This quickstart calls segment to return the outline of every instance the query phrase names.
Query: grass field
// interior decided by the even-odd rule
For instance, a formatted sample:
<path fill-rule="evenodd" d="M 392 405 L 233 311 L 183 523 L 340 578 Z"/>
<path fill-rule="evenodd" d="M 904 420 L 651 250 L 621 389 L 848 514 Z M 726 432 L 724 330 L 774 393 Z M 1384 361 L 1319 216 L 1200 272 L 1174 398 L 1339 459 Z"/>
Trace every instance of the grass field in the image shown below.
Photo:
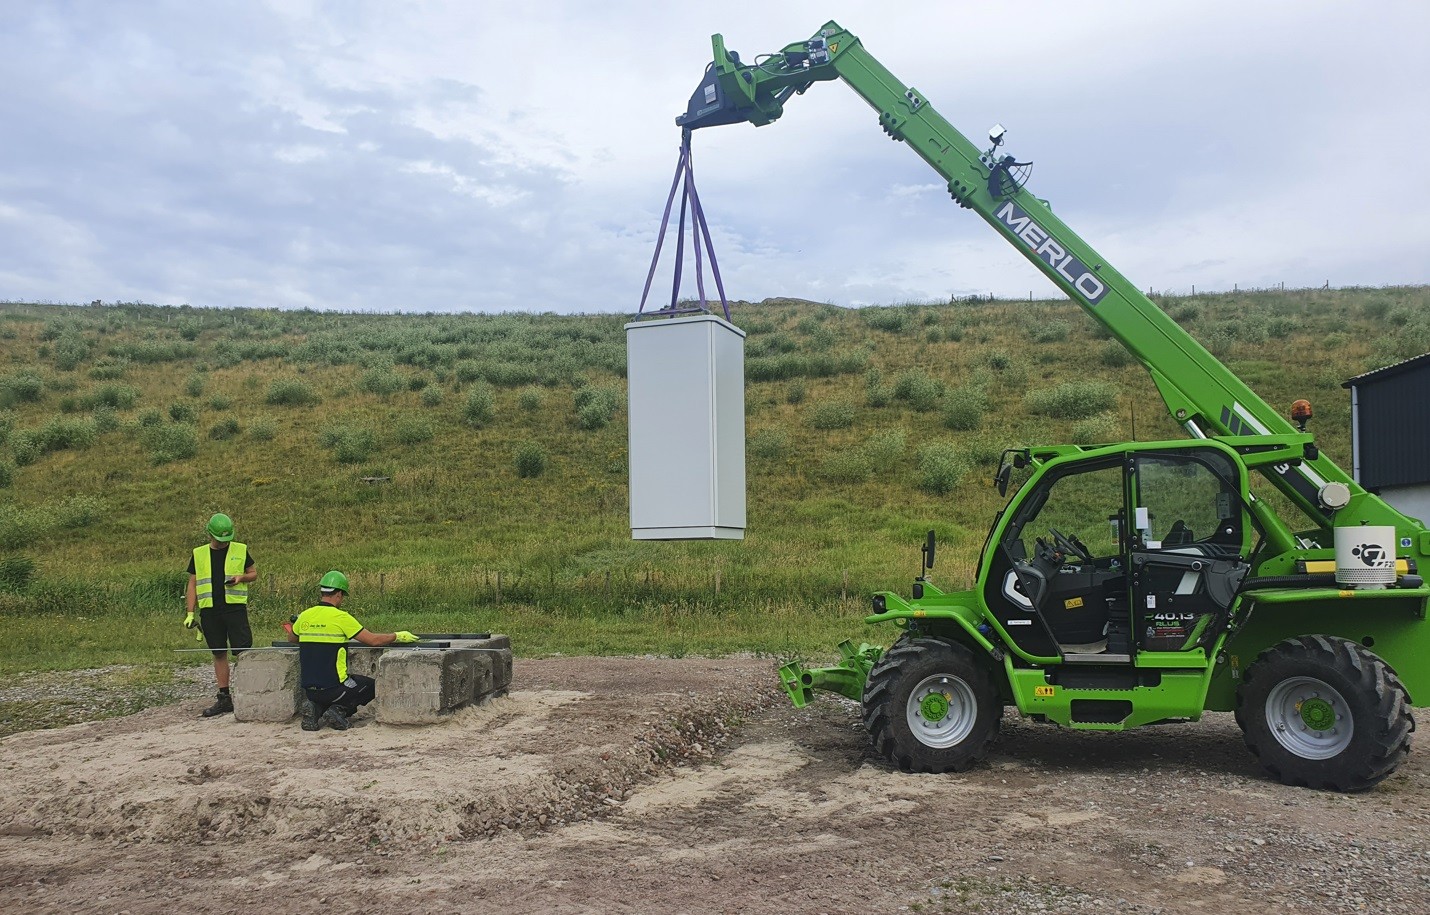
<path fill-rule="evenodd" d="M 628 538 L 623 317 L 608 315 L 385 315 L 122 305 L 0 304 L 0 622 L 7 634 L 0 675 L 107 665 L 205 663 L 180 627 L 185 562 L 212 511 L 231 513 L 261 572 L 251 607 L 263 635 L 313 599 L 317 577 L 339 567 L 355 582 L 350 606 L 375 629 L 507 631 L 521 654 L 602 653 L 828 655 L 837 640 L 882 637 L 860 623 L 870 590 L 905 587 L 918 568 L 918 542 L 929 527 L 940 535 L 939 582 L 964 583 L 1000 501 L 988 482 L 1002 448 L 1032 443 L 1180 438 L 1144 370 L 1069 301 L 921 303 L 855 310 L 790 300 L 736 305 L 735 322 L 746 331 L 749 534 L 743 542 L 638 544 Z M 1397 287 L 1158 298 L 1161 305 L 1275 407 L 1310 398 L 1321 448 L 1348 467 L 1348 377 L 1430 349 L 1430 289 Z"/>

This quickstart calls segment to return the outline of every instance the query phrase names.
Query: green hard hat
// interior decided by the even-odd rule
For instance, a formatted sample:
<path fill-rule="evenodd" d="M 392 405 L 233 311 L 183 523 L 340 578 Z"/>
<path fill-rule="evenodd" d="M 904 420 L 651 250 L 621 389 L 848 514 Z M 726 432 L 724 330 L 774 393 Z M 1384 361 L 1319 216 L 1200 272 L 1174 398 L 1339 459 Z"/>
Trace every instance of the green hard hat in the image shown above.
<path fill-rule="evenodd" d="M 228 515 L 221 513 L 217 513 L 212 516 L 207 525 L 206 530 L 213 539 L 220 542 L 231 542 L 234 537 L 234 527 L 232 519 Z"/>
<path fill-rule="evenodd" d="M 326 573 L 320 581 L 320 590 L 324 592 L 328 592 L 340 590 L 345 593 L 349 591 L 349 582 L 346 576 L 342 572 L 333 570 Z"/>

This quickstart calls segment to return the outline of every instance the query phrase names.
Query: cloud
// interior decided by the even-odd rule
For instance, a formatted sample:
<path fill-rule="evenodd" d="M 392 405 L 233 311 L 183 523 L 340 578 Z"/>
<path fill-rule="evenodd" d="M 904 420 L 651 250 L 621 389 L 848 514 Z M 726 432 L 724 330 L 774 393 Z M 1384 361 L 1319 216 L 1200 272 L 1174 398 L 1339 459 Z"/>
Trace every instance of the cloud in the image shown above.
<path fill-rule="evenodd" d="M 0 158 L 0 299 L 114 301 L 359 309 L 633 311 L 645 278 L 679 140 L 673 120 L 698 80 L 715 30 L 747 59 L 809 36 L 832 10 L 803 0 L 770 8 L 688 8 L 627 2 L 523 4 L 330 2 L 208 3 L 17 4 L 0 13 L 0 77 L 28 89 L 0 97 L 7 137 Z M 1010 23 L 1008 9 L 836 1 L 833 14 L 975 143 L 995 120 L 1008 126 L 1010 151 L 1035 163 L 1030 189 L 1134 282 L 1147 288 L 1430 282 L 1430 220 L 1406 204 L 1430 191 L 1421 163 L 1430 136 L 1415 63 L 1430 14 L 1413 4 L 1390 4 L 1372 18 L 1331 5 L 1210 1 L 1136 6 L 1109 2 L 1037 7 Z M 943 180 L 903 144 L 889 143 L 867 104 L 839 84 L 819 85 L 791 101 L 777 124 L 700 130 L 694 137 L 696 171 L 728 291 L 736 299 L 788 295 L 852 304 L 938 299 L 969 292 L 1052 293 L 1035 269 L 945 194 Z"/>

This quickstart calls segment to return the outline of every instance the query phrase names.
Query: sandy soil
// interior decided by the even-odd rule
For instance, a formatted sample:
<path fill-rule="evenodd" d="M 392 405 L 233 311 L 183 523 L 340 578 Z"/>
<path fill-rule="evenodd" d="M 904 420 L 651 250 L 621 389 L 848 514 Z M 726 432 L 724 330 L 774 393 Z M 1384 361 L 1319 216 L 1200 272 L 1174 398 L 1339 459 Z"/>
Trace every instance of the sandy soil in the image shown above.
<path fill-rule="evenodd" d="M 798 712 L 776 693 L 772 665 L 760 660 L 580 659 L 517 661 L 513 694 L 431 728 L 389 728 L 364 719 L 347 733 L 196 717 L 208 695 L 123 718 L 15 735 L 0 741 L 0 912 L 448 913 L 497 906 L 513 912 L 833 912 L 837 911 L 1221 913 L 1234 911 L 1423 913 L 1430 910 L 1430 765 L 1423 750 L 1379 789 L 1350 797 L 1284 787 L 1262 776 L 1229 715 L 1212 715 L 1197 724 L 1121 734 L 1072 733 L 1009 718 L 989 762 L 963 775 L 911 777 L 872 759 L 854 704 L 827 697 Z"/>

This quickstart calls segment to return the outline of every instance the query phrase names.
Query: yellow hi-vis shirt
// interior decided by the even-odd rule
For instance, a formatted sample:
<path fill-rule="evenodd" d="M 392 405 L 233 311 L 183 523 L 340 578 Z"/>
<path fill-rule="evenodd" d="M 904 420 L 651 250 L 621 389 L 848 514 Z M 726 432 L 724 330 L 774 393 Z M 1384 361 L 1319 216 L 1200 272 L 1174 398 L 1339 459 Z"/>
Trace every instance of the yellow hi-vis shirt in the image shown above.
<path fill-rule="evenodd" d="M 213 607 L 213 596 L 212 549 L 208 544 L 194 549 L 193 553 L 196 583 L 197 606 L 201 609 Z M 223 579 L 244 574 L 247 561 L 247 544 L 229 541 L 223 571 Z M 232 605 L 246 605 L 248 598 L 248 583 L 224 584 L 225 603 Z"/>
<path fill-rule="evenodd" d="M 347 677 L 345 643 L 364 628 L 352 615 L 332 605 L 318 604 L 303 611 L 293 623 L 293 632 L 299 638 L 300 680 L 303 688 L 331 688 L 342 684 Z"/>

